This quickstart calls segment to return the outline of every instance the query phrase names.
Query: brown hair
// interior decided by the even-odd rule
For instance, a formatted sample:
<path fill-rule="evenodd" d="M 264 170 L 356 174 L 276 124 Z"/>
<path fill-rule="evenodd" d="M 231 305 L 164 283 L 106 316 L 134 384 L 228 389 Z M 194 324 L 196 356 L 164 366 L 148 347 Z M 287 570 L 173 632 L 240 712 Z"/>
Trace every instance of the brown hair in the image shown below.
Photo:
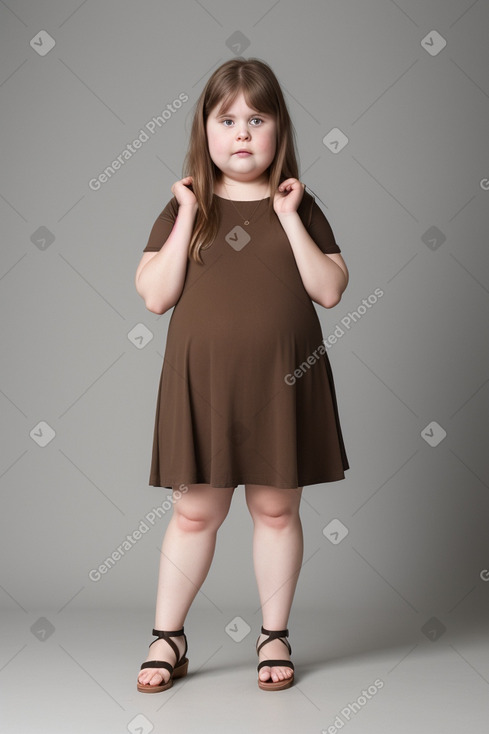
<path fill-rule="evenodd" d="M 210 246 L 216 237 L 219 225 L 219 215 L 217 203 L 213 196 L 215 182 L 221 174 L 209 155 L 206 131 L 206 122 L 211 111 L 220 103 L 222 113 L 230 107 L 241 91 L 249 107 L 274 116 L 277 132 L 275 157 L 268 170 L 270 189 L 269 213 L 273 213 L 273 194 L 283 180 L 290 177 L 299 178 L 295 141 L 295 132 L 279 82 L 270 67 L 264 62 L 256 58 L 246 59 L 239 57 L 225 62 L 211 75 L 195 105 L 189 144 L 183 167 L 184 176 L 193 176 L 192 188 L 197 200 L 198 210 L 189 248 L 189 257 L 202 264 L 201 250 Z"/>

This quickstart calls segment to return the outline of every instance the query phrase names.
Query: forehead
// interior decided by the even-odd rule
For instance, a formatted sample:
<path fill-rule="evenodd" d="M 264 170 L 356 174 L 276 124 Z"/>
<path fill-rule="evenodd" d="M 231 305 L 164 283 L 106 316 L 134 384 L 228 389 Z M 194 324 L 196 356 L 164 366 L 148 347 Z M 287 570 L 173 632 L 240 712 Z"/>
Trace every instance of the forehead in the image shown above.
<path fill-rule="evenodd" d="M 220 101 L 213 109 L 210 114 L 214 116 L 219 116 L 223 114 L 248 114 L 260 112 L 258 107 L 249 104 L 244 93 L 241 91 L 236 94 L 234 100 L 231 95 L 227 98 Z M 261 114 L 266 114 L 262 110 Z"/>

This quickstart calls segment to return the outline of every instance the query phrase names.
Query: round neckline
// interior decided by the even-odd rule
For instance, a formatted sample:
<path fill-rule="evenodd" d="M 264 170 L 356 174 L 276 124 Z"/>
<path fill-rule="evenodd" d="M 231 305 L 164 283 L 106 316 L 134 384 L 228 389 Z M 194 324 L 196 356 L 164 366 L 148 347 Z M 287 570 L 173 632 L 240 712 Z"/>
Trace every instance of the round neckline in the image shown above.
<path fill-rule="evenodd" d="M 270 198 L 270 196 L 265 197 L 265 198 L 254 200 L 235 200 L 223 197 L 220 196 L 215 193 L 213 193 L 213 195 L 222 200 L 231 202 L 243 204 L 250 203 L 256 203 L 260 201 L 264 201 Z"/>

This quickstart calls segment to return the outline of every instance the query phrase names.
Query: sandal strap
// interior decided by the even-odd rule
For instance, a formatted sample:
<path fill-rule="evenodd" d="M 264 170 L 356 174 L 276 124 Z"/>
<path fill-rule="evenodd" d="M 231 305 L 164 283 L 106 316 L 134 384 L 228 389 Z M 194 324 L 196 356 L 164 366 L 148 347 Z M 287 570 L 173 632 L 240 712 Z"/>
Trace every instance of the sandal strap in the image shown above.
<path fill-rule="evenodd" d="M 290 655 L 292 652 L 290 644 L 287 638 L 289 634 L 289 629 L 279 630 L 268 630 L 262 626 L 261 629 L 261 633 L 267 635 L 269 639 L 262 641 L 259 646 L 258 643 L 259 637 L 257 640 L 257 652 L 258 654 L 262 647 L 274 639 L 280 639 L 286 646 L 288 649 Z"/>
<path fill-rule="evenodd" d="M 283 636 L 288 637 L 289 635 L 289 630 L 287 629 L 282 630 L 278 631 L 274 630 L 269 630 L 265 629 L 262 625 L 261 630 L 263 634 L 271 635 L 273 637 L 281 637 Z"/>
<path fill-rule="evenodd" d="M 172 649 L 176 656 L 176 666 L 185 657 L 188 650 L 187 640 L 183 626 L 180 630 L 172 631 L 165 631 L 154 629 L 152 630 L 152 634 L 158 639 L 164 639 Z M 183 653 L 181 656 L 178 648 L 171 638 L 173 637 L 183 636 L 185 639 L 185 648 Z M 166 667 L 170 664 L 164 665 L 151 667 Z M 150 646 L 158 640 L 153 640 L 149 646 Z"/>
<path fill-rule="evenodd" d="M 164 668 L 172 674 L 174 669 L 174 667 L 169 663 L 165 661 L 149 661 L 141 664 L 141 670 L 147 668 Z"/>
<path fill-rule="evenodd" d="M 258 672 L 262 667 L 268 666 L 272 667 L 273 666 L 277 666 L 288 667 L 294 670 L 294 664 L 289 660 L 264 660 L 258 664 L 257 668 Z"/>

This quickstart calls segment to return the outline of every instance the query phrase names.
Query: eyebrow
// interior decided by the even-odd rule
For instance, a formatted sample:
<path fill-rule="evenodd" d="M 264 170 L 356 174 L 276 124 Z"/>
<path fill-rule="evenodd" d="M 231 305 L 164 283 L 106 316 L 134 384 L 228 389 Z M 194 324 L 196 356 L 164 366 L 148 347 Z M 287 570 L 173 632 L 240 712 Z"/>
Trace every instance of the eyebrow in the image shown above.
<path fill-rule="evenodd" d="M 255 115 L 259 115 L 263 117 L 267 117 L 270 116 L 266 113 L 257 111 L 253 111 L 250 115 L 251 116 Z M 218 115 L 217 114 L 217 118 L 228 117 L 235 117 L 233 114 L 229 113 L 222 113 Z"/>

